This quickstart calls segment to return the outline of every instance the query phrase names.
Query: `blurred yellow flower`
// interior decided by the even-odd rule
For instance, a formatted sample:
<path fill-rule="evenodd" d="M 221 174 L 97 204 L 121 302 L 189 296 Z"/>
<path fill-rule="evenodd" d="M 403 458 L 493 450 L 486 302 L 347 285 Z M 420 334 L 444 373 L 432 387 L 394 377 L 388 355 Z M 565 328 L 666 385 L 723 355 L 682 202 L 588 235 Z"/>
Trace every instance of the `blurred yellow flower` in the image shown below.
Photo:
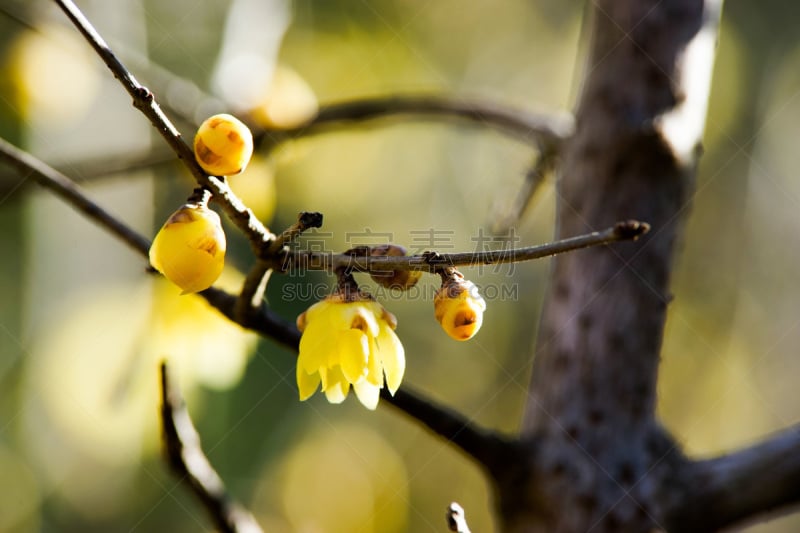
<path fill-rule="evenodd" d="M 250 111 L 254 119 L 261 126 L 271 129 L 287 129 L 299 127 L 305 124 L 315 116 L 319 109 L 317 98 L 314 92 L 304 78 L 289 66 L 279 64 L 276 68 L 269 87 L 259 105 Z"/>
<path fill-rule="evenodd" d="M 405 359 L 403 346 L 394 332 L 397 319 L 378 303 L 371 300 L 345 301 L 337 294 L 315 304 L 297 318 L 297 324 L 302 333 L 297 366 L 297 381 L 301 401 L 311 397 L 320 385 L 330 403 L 341 403 L 347 397 L 351 383 L 360 402 L 369 409 L 376 409 L 384 379 L 389 390 L 393 395 L 400 385 L 405 369 Z"/>
<path fill-rule="evenodd" d="M 456 277 L 445 282 L 442 287 L 436 294 L 434 300 L 435 317 L 447 334 L 455 340 L 464 341 L 473 337 L 481 327 L 486 306 L 485 301 L 478 292 L 477 286 L 473 283 L 460 277 Z"/>

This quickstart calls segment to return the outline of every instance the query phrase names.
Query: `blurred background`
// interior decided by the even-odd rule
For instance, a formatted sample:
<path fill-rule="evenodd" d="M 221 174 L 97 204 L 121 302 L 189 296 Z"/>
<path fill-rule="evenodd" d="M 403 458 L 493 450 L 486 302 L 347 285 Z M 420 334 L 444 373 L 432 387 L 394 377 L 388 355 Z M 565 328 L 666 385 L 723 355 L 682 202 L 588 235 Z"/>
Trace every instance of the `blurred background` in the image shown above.
<path fill-rule="evenodd" d="M 146 273 L 144 260 L 33 183 L 0 165 L 0 532 L 196 531 L 212 529 L 203 510 L 166 468 L 159 454 L 157 364 L 164 357 L 173 367 L 210 459 L 236 498 L 249 507 L 267 531 L 336 532 L 445 531 L 444 511 L 451 500 L 463 504 L 473 532 L 493 531 L 491 495 L 479 469 L 385 403 L 369 413 L 352 397 L 342 405 L 330 405 L 319 395 L 298 403 L 291 352 L 232 326 L 193 296 L 180 297 L 166 282 Z M 544 0 L 417 1 L 209 0 L 78 2 L 136 77 L 151 89 L 188 139 L 200 119 L 222 110 L 245 113 L 264 126 L 290 126 L 314 113 L 317 105 L 368 96 L 425 93 L 484 99 L 530 111 L 569 111 L 575 102 L 584 56 L 585 3 Z M 697 188 L 676 273 L 665 343 L 659 393 L 661 419 L 693 456 L 708 456 L 744 445 L 800 419 L 800 357 L 800 182 L 794 174 L 800 165 L 800 6 L 787 0 L 750 4 L 732 2 L 725 8 Z M 536 150 L 487 128 L 446 121 L 386 120 L 262 148 L 246 173 L 231 180 L 232 186 L 272 229 L 280 232 L 302 209 L 324 212 L 325 226 L 301 240 L 304 248 L 338 252 L 358 244 L 395 241 L 411 250 L 465 251 L 544 242 L 552 237 L 555 198 L 550 177 L 512 232 L 491 233 L 502 207 L 513 202 Z M 193 182 L 61 12 L 45 0 L 0 0 L 0 134 L 78 180 L 93 198 L 149 238 L 191 191 Z M 428 276 L 408 295 L 375 292 L 397 318 L 408 361 L 406 382 L 488 426 L 512 433 L 518 428 L 548 260 L 512 266 L 464 269 L 466 276 L 481 286 L 489 303 L 482 331 L 467 344 L 450 340 L 433 319 L 432 299 L 436 280 Z M 271 279 L 267 296 L 274 309 L 290 320 L 332 288 L 330 276 L 295 273 Z M 228 225 L 229 255 L 221 286 L 235 291 L 252 262 L 246 242 Z M 752 526 L 750 532 L 796 532 L 800 519 L 791 516 Z"/>

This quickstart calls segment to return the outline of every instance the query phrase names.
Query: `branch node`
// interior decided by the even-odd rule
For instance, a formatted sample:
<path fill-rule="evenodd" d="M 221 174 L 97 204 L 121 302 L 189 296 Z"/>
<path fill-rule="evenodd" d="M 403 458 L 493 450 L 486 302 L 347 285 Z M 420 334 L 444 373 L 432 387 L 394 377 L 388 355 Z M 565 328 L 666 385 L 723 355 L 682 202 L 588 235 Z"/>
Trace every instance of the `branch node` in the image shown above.
<path fill-rule="evenodd" d="M 260 250 L 259 257 L 262 259 L 270 259 L 275 257 L 288 244 L 295 241 L 300 235 L 309 229 L 322 227 L 323 221 L 323 214 L 318 212 L 299 212 L 297 221 L 272 240 L 267 242 L 264 250 Z"/>
<path fill-rule="evenodd" d="M 649 232 L 650 226 L 648 223 L 635 220 L 628 220 L 626 221 L 618 222 L 614 227 L 614 234 L 621 240 L 636 240 L 641 236 Z"/>
<path fill-rule="evenodd" d="M 139 86 L 134 89 L 136 94 L 135 93 L 135 98 L 142 101 L 147 103 L 151 103 L 154 99 L 154 95 L 147 87 L 143 86 Z"/>
<path fill-rule="evenodd" d="M 298 218 L 298 224 L 302 227 L 302 231 L 313 228 L 318 228 L 322 227 L 323 221 L 323 217 L 322 213 L 316 212 L 300 212 Z"/>

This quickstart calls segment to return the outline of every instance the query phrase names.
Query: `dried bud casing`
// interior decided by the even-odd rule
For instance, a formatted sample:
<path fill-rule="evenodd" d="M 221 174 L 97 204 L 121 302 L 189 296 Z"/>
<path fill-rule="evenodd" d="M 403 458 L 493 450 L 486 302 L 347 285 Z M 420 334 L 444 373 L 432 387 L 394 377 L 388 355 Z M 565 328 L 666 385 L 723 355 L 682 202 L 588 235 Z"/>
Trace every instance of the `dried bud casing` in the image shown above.
<path fill-rule="evenodd" d="M 455 271 L 444 280 L 442 286 L 434 297 L 434 306 L 435 318 L 450 337 L 456 340 L 465 341 L 473 337 L 481 327 L 486 304 L 484 300 L 480 295 L 476 286 L 470 280 L 465 280 L 459 272 Z"/>
<path fill-rule="evenodd" d="M 222 272 L 226 248 L 226 240 L 218 214 L 202 203 L 196 204 L 189 203 L 184 205 L 172 214 L 160 230 L 153 241 L 149 252 L 150 264 L 168 279 L 182 289 L 184 294 L 198 292 L 206 289 L 214 283 Z"/>
<path fill-rule="evenodd" d="M 422 276 L 422 271 L 402 270 L 387 270 L 379 272 L 371 272 L 370 276 L 373 281 L 386 288 L 391 289 L 407 290 L 415 286 Z M 370 256 L 404 256 L 408 254 L 404 247 L 393 244 L 386 244 L 373 247 L 370 250 Z"/>
<path fill-rule="evenodd" d="M 208 118 L 200 126 L 194 139 L 194 152 L 196 161 L 207 172 L 212 175 L 226 176 L 240 173 L 245 169 L 251 158 L 253 151 L 253 137 L 248 127 L 238 119 L 228 114 L 219 114 Z"/>

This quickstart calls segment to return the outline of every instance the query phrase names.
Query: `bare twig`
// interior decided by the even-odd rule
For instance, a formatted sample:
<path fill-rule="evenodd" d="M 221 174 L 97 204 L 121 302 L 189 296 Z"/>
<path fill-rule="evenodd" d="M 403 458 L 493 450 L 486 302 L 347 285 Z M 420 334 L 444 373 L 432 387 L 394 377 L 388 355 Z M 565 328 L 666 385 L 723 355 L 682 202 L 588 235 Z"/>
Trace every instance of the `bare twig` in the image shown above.
<path fill-rule="evenodd" d="M 421 393 L 403 384 L 393 397 L 385 388 L 381 390 L 381 399 L 401 410 L 425 425 L 431 431 L 457 447 L 491 472 L 503 467 L 502 459 L 507 458 L 513 447 L 512 442 L 504 438 L 497 433 L 479 426 L 459 413 L 426 397 Z"/>
<path fill-rule="evenodd" d="M 237 303 L 236 314 L 237 322 L 245 322 L 249 314 L 259 309 L 262 302 L 271 270 L 270 265 L 274 263 L 260 258 L 249 273 L 244 283 Z M 297 238 L 305 231 L 311 228 L 318 228 L 322 226 L 323 214 L 316 212 L 300 212 L 297 221 L 279 235 L 271 242 L 267 244 L 264 253 L 267 257 L 272 256 L 283 250 L 284 246 Z"/>
<path fill-rule="evenodd" d="M 0 158 L 17 169 L 25 177 L 30 176 L 40 185 L 50 190 L 89 218 L 105 228 L 135 250 L 147 256 L 150 245 L 149 241 L 95 203 L 69 178 L 28 153 L 23 151 L 4 140 L 0 137 Z"/>
<path fill-rule="evenodd" d="M 774 511 L 786 506 L 800 504 L 800 426 L 795 426 L 764 441 L 724 456 L 696 462 L 690 465 L 690 477 L 685 501 L 678 501 L 669 520 L 670 531 L 715 531 L 728 527 L 741 521 Z"/>
<path fill-rule="evenodd" d="M 465 252 L 441 254 L 432 252 L 408 256 L 372 256 L 364 254 L 335 254 L 320 252 L 298 251 L 286 251 L 277 258 L 276 269 L 284 272 L 296 269 L 305 270 L 325 270 L 333 272 L 338 269 L 345 269 L 355 272 L 374 272 L 383 273 L 393 270 L 413 270 L 434 273 L 445 267 L 472 266 L 513 263 L 537 259 L 579 249 L 621 241 L 634 240 L 649 231 L 649 224 L 632 220 L 618 223 L 614 226 L 601 231 L 577 236 L 545 244 L 521 248 L 476 252 Z"/>
<path fill-rule="evenodd" d="M 272 271 L 269 262 L 262 260 L 257 260 L 256 264 L 252 267 L 243 284 L 236 304 L 235 317 L 235 321 L 241 323 L 246 322 L 250 314 L 259 309 L 262 303 L 270 275 Z"/>
<path fill-rule="evenodd" d="M 34 157 L 0 140 L 0 153 L 16 167 L 42 180 L 42 184 L 58 193 L 69 205 L 74 206 L 100 225 L 130 245 L 146 259 L 151 242 L 91 201 L 75 183 Z M 489 438 L 490 434 L 476 428 L 460 415 L 415 392 L 400 389 L 394 397 L 387 396 L 386 401 L 412 417 L 418 419 L 438 434 L 453 441 L 467 453 L 475 457 L 486 456 L 488 448 L 482 444 L 482 439 Z M 284 345 L 295 351 L 299 348 L 300 333 L 294 324 L 284 319 L 263 304 L 241 317 L 237 316 L 237 304 L 241 298 L 213 287 L 200 293 L 208 302 L 230 320 Z"/>
<path fill-rule="evenodd" d="M 332 263 L 354 268 L 360 265 L 354 261 L 367 261 L 367 265 L 379 272 L 388 266 L 399 269 L 405 268 L 404 261 L 414 257 L 418 262 L 425 261 L 429 262 L 420 270 L 434 270 L 450 263 L 461 265 L 489 264 L 493 262 L 509 262 L 510 257 L 525 260 L 554 254 L 573 249 L 578 245 L 585 246 L 617 240 L 634 238 L 648 229 L 645 224 L 624 223 L 603 232 L 534 247 L 518 249 L 511 255 L 512 250 L 489 252 L 400 257 L 387 256 L 355 257 L 351 255 L 329 256 L 336 259 Z M 85 214 L 88 218 L 118 237 L 146 259 L 150 248 L 150 241 L 92 201 L 78 185 L 67 177 L 32 155 L 0 139 L 0 157 L 24 174 L 28 174 L 43 186 L 51 190 L 71 206 Z M 294 325 L 262 304 L 256 313 L 246 313 L 246 317 L 239 317 L 236 308 L 240 298 L 213 287 L 200 293 L 206 300 L 230 320 L 296 350 L 300 340 L 300 334 Z M 321 258 L 311 254 L 304 254 L 305 262 L 313 261 L 315 266 Z M 397 264 L 380 261 L 401 260 Z M 300 262 L 295 253 L 293 261 Z"/>
<path fill-rule="evenodd" d="M 52 163 L 53 167 L 74 176 L 76 181 L 83 184 L 90 182 L 109 180 L 122 177 L 128 178 L 132 172 L 154 169 L 167 164 L 173 165 L 175 161 L 174 153 L 166 147 L 160 145 L 149 151 L 138 153 L 116 153 L 95 158 L 74 160 L 64 160 Z M 23 179 L 18 179 L 14 172 L 0 172 L 0 198 L 17 191 L 27 191 L 33 184 Z"/>
<path fill-rule="evenodd" d="M 463 507 L 456 502 L 453 502 L 448 506 L 447 515 L 446 514 L 449 529 L 454 532 L 461 533 L 471 533 L 465 517 L 465 513 Z"/>
<path fill-rule="evenodd" d="M 250 512 L 234 501 L 226 489 L 223 482 L 206 457 L 201 447 L 200 438 L 192 422 L 185 404 L 176 386 L 170 382 L 167 364 L 163 361 L 160 368 L 162 429 L 164 441 L 164 450 L 168 463 L 182 481 L 185 481 L 207 510 L 216 526 L 224 533 L 255 533 L 263 531 Z"/>
<path fill-rule="evenodd" d="M 516 196 L 510 206 L 505 205 L 497 206 L 492 224 L 492 231 L 496 234 L 503 234 L 507 232 L 519 222 L 546 177 L 553 169 L 556 163 L 557 151 L 549 150 L 540 153 L 525 175 L 525 179 Z"/>
<path fill-rule="evenodd" d="M 145 115 L 175 153 L 181 159 L 200 185 L 212 191 L 215 199 L 238 228 L 243 231 L 255 248 L 261 247 L 265 242 L 271 241 L 274 237 L 269 231 L 241 201 L 231 190 L 224 177 L 210 176 L 196 163 L 192 149 L 184 142 L 179 132 L 163 112 L 150 91 L 139 83 L 132 74 L 118 59 L 101 36 L 71 0 L 53 0 L 58 4 L 116 77 L 133 99 L 133 105 Z"/>
<path fill-rule="evenodd" d="M 519 262 L 550 256 L 568 251 L 625 240 L 633 240 L 650 230 L 647 224 L 634 221 L 623 222 L 605 230 L 541 245 L 513 249 L 477 252 L 466 252 L 446 254 L 425 254 L 409 256 L 373 256 L 296 251 L 285 251 L 278 253 L 283 244 L 314 224 L 322 222 L 320 213 L 300 213 L 300 220 L 279 236 L 274 242 L 281 246 L 267 248 L 271 254 L 277 254 L 277 258 L 271 260 L 279 264 L 278 270 L 285 271 L 295 268 L 326 270 L 332 271 L 338 268 L 345 268 L 359 272 L 385 272 L 389 270 L 419 270 L 433 273 L 445 266 L 472 266 Z M 52 190 L 97 223 L 105 227 L 135 249 L 146 255 L 149 249 L 149 240 L 135 232 L 95 203 L 70 179 L 33 156 L 0 139 L 0 157 L 24 173 L 28 173 L 43 186 Z M 255 284 L 256 288 L 269 266 L 263 262 L 253 268 L 263 271 Z"/>
<path fill-rule="evenodd" d="M 273 255 L 282 250 L 284 246 L 294 241 L 304 232 L 313 228 L 321 228 L 323 221 L 323 215 L 318 212 L 299 212 L 297 221 L 279 235 L 270 244 L 266 251 L 266 255 Z"/>
<path fill-rule="evenodd" d="M 556 147 L 571 134 L 573 127 L 572 119 L 566 115 L 542 115 L 478 100 L 448 98 L 431 95 L 400 95 L 388 97 L 368 98 L 325 105 L 321 107 L 317 115 L 306 123 L 294 129 L 285 130 L 265 131 L 266 136 L 274 143 L 290 138 L 306 136 L 353 123 L 389 117 L 420 116 L 454 118 L 493 128 L 519 141 L 550 148 Z"/>

